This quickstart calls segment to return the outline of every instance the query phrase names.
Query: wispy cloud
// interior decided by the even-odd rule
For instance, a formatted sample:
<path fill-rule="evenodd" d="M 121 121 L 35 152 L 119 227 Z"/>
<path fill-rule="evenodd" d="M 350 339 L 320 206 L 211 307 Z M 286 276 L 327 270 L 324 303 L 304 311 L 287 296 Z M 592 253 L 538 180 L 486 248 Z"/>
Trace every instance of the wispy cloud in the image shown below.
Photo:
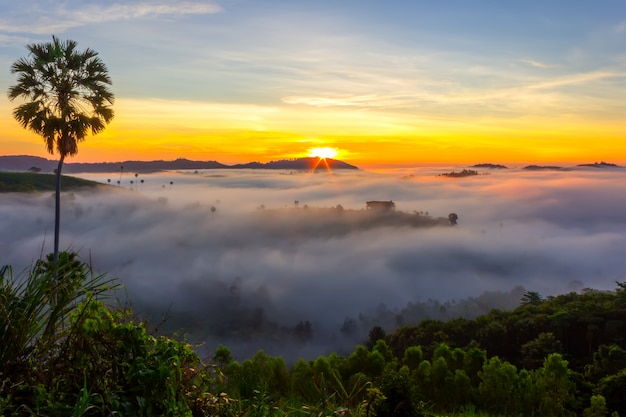
<path fill-rule="evenodd" d="M 66 5 L 60 5 L 55 9 L 32 8 L 12 13 L 12 17 L 7 17 L 0 19 L 0 31 L 11 33 L 24 33 L 45 34 L 62 32 L 70 28 L 99 23 L 150 17 L 174 16 L 217 13 L 221 11 L 220 5 L 210 2 L 196 2 L 192 1 L 174 2 L 161 1 L 161 2 L 121 3 L 108 4 L 74 5 L 70 7 Z"/>
<path fill-rule="evenodd" d="M 540 68 L 554 68 L 558 67 L 557 65 L 544 63 L 539 61 L 528 59 L 524 59 L 520 61 L 520 62 L 524 63 L 533 67 Z"/>
<path fill-rule="evenodd" d="M 395 96 L 387 96 L 371 94 L 372 95 L 362 95 L 343 97 L 297 97 L 293 96 L 289 97 L 285 97 L 281 100 L 287 104 L 302 104 L 320 107 L 337 106 L 360 107 L 398 107 L 406 104 L 406 100 L 401 97 Z"/>
<path fill-rule="evenodd" d="M 561 88 L 573 85 L 582 85 L 613 78 L 626 78 L 626 72 L 606 71 L 601 70 L 583 73 L 562 75 L 541 80 L 529 80 L 525 83 L 514 86 L 470 91 L 461 83 L 450 85 L 441 93 L 417 86 L 411 91 L 405 90 L 383 94 L 307 96 L 286 96 L 281 100 L 287 104 L 308 105 L 318 107 L 345 106 L 367 108 L 412 108 L 421 107 L 426 103 L 455 104 L 486 104 L 490 102 L 497 103 L 504 99 L 508 100 L 507 106 L 511 106 L 517 102 L 524 105 L 528 102 L 528 96 L 538 94 L 545 96 L 549 91 L 556 92 Z M 544 101 L 534 97 L 537 103 Z M 552 96 L 549 101 L 553 101 L 556 97 Z"/>
<path fill-rule="evenodd" d="M 583 84 L 609 78 L 622 78 L 626 77 L 626 72 L 603 71 L 595 71 L 584 73 L 572 74 L 529 85 L 525 88 L 532 89 L 546 89 L 577 84 Z"/>

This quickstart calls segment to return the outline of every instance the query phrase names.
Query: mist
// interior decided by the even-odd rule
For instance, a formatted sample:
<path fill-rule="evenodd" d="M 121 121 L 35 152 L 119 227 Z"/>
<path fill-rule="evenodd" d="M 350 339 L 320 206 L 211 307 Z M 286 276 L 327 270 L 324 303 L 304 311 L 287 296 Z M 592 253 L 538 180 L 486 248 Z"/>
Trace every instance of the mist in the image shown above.
<path fill-rule="evenodd" d="M 517 169 L 484 171 L 485 175 L 451 179 L 437 175 L 455 168 L 441 167 L 383 173 L 352 171 L 310 173 L 249 170 L 223 170 L 142 174 L 93 174 L 77 175 L 104 183 L 98 189 L 63 194 L 60 247 L 78 252 L 96 271 L 118 279 L 125 289 L 120 297 L 162 331 L 179 333 L 208 352 L 224 342 L 240 360 L 261 349 L 293 360 L 346 350 L 365 340 L 372 325 L 381 325 L 388 332 L 401 325 L 414 324 L 422 319 L 481 314 L 492 308 L 513 308 L 525 290 L 539 292 L 543 297 L 585 288 L 614 289 L 616 280 L 622 281 L 626 268 L 626 184 L 623 170 L 584 169 L 532 172 Z M 0 194 L 0 264 L 12 264 L 14 271 L 23 270 L 52 249 L 54 214 L 52 194 Z M 432 220 L 442 217 L 438 225 L 416 225 L 367 220 L 366 200 L 394 200 L 397 211 Z M 456 227 L 446 223 L 449 212 L 459 215 Z"/>

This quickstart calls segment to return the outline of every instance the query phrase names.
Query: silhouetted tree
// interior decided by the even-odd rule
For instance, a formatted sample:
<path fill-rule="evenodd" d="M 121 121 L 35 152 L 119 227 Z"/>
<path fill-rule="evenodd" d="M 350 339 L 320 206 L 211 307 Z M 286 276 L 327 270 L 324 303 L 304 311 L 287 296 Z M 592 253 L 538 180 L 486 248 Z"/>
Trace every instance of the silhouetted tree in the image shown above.
<path fill-rule="evenodd" d="M 367 347 L 371 349 L 376 343 L 378 340 L 382 339 L 384 340 L 386 333 L 382 327 L 378 326 L 374 326 L 369 332 L 368 342 L 366 343 Z"/>
<path fill-rule="evenodd" d="M 8 96 L 11 101 L 20 98 L 27 101 L 14 109 L 13 114 L 15 118 L 23 127 L 33 131 L 43 137 L 48 152 L 52 154 L 58 152 L 60 157 L 56 171 L 54 256 L 54 261 L 58 260 L 59 246 L 61 174 L 63 163 L 66 157 L 75 155 L 78 151 L 78 142 L 84 140 L 89 132 L 95 135 L 104 129 L 114 116 L 112 107 L 114 96 L 109 89 L 111 82 L 107 69 L 96 52 L 90 49 L 78 51 L 76 42 L 71 40 L 62 41 L 53 35 L 52 42 L 28 44 L 29 57 L 19 59 L 12 64 L 10 73 L 17 74 L 17 84 L 9 88 Z"/>
<path fill-rule="evenodd" d="M 535 306 L 540 304 L 543 300 L 539 293 L 537 292 L 531 291 L 527 291 L 523 296 L 521 300 L 522 305 L 531 305 Z"/>

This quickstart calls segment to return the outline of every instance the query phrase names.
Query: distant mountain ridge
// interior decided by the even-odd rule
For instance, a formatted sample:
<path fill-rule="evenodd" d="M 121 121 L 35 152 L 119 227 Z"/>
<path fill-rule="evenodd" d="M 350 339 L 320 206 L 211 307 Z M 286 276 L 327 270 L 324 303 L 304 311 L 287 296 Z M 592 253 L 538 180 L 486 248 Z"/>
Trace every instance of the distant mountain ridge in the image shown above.
<path fill-rule="evenodd" d="M 195 161 L 182 158 L 170 161 L 161 160 L 149 161 L 133 161 L 90 163 L 70 163 L 66 162 L 63 166 L 63 173 L 88 173 L 111 172 L 151 172 L 173 170 L 233 169 L 254 169 L 299 170 L 326 169 L 326 163 L 331 170 L 348 169 L 357 169 L 359 168 L 339 160 L 328 159 L 321 161 L 317 158 L 307 157 L 290 160 L 281 160 L 264 163 L 254 162 L 243 164 L 228 165 L 213 161 Z M 16 156 L 0 156 L 0 171 L 18 171 L 53 172 L 57 166 L 57 161 L 34 156 L 20 155 Z"/>

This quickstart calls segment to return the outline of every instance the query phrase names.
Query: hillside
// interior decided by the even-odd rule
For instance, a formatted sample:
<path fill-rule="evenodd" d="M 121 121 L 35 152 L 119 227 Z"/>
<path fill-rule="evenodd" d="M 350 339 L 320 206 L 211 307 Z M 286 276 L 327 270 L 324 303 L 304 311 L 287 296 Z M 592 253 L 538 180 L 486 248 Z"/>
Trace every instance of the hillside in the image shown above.
<path fill-rule="evenodd" d="M 0 193 L 7 192 L 51 191 L 55 191 L 55 182 L 56 178 L 54 174 L 44 174 L 25 172 L 0 172 Z M 62 185 L 63 191 L 74 190 L 72 189 L 94 187 L 100 185 L 99 183 L 69 176 L 62 176 Z"/>
<path fill-rule="evenodd" d="M 338 160 L 327 159 L 324 163 L 315 158 L 301 158 L 290 160 L 279 160 L 266 163 L 254 162 L 244 164 L 226 165 L 216 161 L 196 161 L 181 158 L 171 161 L 158 160 L 152 161 L 133 161 L 90 163 L 64 163 L 63 173 L 89 173 L 112 172 L 150 172 L 174 170 L 236 169 L 247 169 L 312 170 L 316 168 L 320 170 L 326 170 L 326 162 L 332 170 L 345 169 L 358 169 L 357 167 Z M 32 171 L 53 172 L 57 165 L 57 161 L 33 156 L 23 155 L 19 156 L 0 156 L 0 171 Z"/>

